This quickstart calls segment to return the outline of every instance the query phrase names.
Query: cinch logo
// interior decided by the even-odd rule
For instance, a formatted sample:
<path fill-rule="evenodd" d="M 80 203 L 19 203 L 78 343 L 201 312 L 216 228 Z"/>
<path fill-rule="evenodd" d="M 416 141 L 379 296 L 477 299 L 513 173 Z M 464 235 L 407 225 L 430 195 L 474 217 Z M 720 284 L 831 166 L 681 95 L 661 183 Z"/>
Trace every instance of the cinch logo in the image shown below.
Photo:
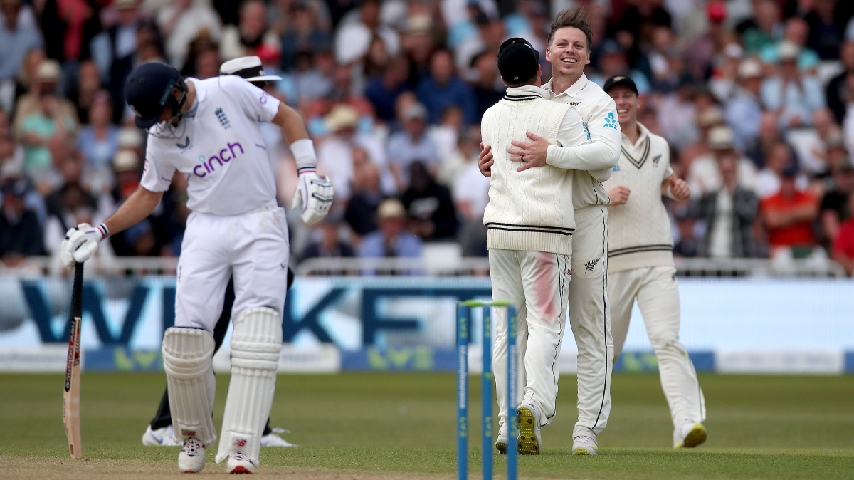
<path fill-rule="evenodd" d="M 242 146 L 239 142 L 228 143 L 226 148 L 219 149 L 218 155 L 211 156 L 206 159 L 204 155 L 199 156 L 200 163 L 194 167 L 193 172 L 197 177 L 202 178 L 215 172 L 217 165 L 221 167 L 224 164 L 236 158 L 238 148 L 239 150 L 239 154 L 244 154 L 244 150 Z"/>

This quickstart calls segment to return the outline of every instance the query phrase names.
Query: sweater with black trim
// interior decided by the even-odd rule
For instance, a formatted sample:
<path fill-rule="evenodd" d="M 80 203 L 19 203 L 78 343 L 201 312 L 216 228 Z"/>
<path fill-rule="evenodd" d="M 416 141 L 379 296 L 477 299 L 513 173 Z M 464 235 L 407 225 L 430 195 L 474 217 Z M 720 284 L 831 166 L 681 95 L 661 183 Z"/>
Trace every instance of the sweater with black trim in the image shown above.
<path fill-rule="evenodd" d="M 611 176 L 604 184 L 607 191 L 619 185 L 629 188 L 630 192 L 627 203 L 622 205 L 610 205 L 608 215 L 608 272 L 628 270 L 637 268 L 661 266 L 674 266 L 672 251 L 673 247 L 670 220 L 662 200 L 661 185 L 673 172 L 670 166 L 670 149 L 665 139 L 652 133 L 638 122 L 640 134 L 636 143 L 632 144 L 626 135 L 622 135 L 622 149 L 620 159 Z"/>
<path fill-rule="evenodd" d="M 487 248 L 492 249 L 539 251 L 571 255 L 571 236 L 575 228 L 573 204 L 573 180 L 572 171 L 550 165 L 528 169 L 522 172 L 516 172 L 521 163 L 511 162 L 507 151 L 513 140 L 527 141 L 526 132 L 532 132 L 546 139 L 552 144 L 564 146 L 576 145 L 587 141 L 581 116 L 568 105 L 553 102 L 544 98 L 548 93 L 534 85 L 508 89 L 505 97 L 486 111 L 481 124 L 483 143 L 491 147 L 494 163 L 491 169 L 489 200 L 485 210 L 483 221 L 487 228 Z"/>

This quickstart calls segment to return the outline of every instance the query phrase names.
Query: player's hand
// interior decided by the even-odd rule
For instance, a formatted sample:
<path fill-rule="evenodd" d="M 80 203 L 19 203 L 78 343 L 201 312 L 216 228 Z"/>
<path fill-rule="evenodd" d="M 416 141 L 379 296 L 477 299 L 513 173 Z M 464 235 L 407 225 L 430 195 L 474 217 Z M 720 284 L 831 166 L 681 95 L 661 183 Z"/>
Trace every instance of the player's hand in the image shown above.
<path fill-rule="evenodd" d="M 610 199 L 612 205 L 619 205 L 626 204 L 631 193 L 630 189 L 624 186 L 617 186 L 607 191 L 608 196 Z"/>
<path fill-rule="evenodd" d="M 299 175 L 299 182 L 292 201 L 292 208 L 301 212 L 301 217 L 306 224 L 311 225 L 317 222 L 326 216 L 332 206 L 334 195 L 334 190 L 330 181 L 326 176 L 318 175 L 315 169 L 313 168 L 303 168 Z"/>
<path fill-rule="evenodd" d="M 547 149 L 550 144 L 546 139 L 528 131 L 527 138 L 532 141 L 511 141 L 512 147 L 508 148 L 508 152 L 510 155 L 510 161 L 525 163 L 516 170 L 520 172 L 532 167 L 541 167 L 546 165 Z"/>
<path fill-rule="evenodd" d="M 481 173 L 486 177 L 491 177 L 491 167 L 494 163 L 493 158 L 491 151 L 491 146 L 485 146 L 481 141 L 480 145 L 481 151 L 478 158 L 478 166 Z"/>
<path fill-rule="evenodd" d="M 97 228 L 85 223 L 81 223 L 68 231 L 63 241 L 60 246 L 60 260 L 63 265 L 68 268 L 72 268 L 75 262 L 84 262 L 93 256 L 98 249 L 101 240 L 104 238 L 102 234 Z"/>
<path fill-rule="evenodd" d="M 668 179 L 669 187 L 672 198 L 677 201 L 684 201 L 690 197 L 690 189 L 689 185 L 685 181 L 674 176 L 670 176 Z"/>

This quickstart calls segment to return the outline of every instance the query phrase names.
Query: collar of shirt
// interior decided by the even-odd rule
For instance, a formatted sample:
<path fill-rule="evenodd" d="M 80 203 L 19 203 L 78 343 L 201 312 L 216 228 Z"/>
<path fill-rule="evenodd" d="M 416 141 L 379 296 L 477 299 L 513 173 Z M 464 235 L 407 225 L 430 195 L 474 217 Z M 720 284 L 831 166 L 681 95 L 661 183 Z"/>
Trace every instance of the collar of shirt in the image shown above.
<path fill-rule="evenodd" d="M 542 88 L 547 91 L 551 92 L 555 98 L 565 95 L 571 97 L 578 95 L 587 85 L 589 81 L 585 74 L 583 72 L 581 76 L 571 87 L 562 92 L 554 92 L 552 86 L 552 80 L 549 80 Z"/>
<path fill-rule="evenodd" d="M 632 148 L 637 148 L 643 144 L 645 138 L 650 135 L 648 128 L 643 125 L 639 122 L 637 122 L 637 126 L 639 131 L 639 135 L 635 144 L 632 144 L 630 140 L 625 133 L 622 133 L 623 144 Z"/>
<path fill-rule="evenodd" d="M 549 95 L 543 88 L 532 85 L 523 85 L 519 87 L 508 87 L 505 94 L 505 99 L 514 100 L 531 100 L 534 96 L 548 99 Z"/>

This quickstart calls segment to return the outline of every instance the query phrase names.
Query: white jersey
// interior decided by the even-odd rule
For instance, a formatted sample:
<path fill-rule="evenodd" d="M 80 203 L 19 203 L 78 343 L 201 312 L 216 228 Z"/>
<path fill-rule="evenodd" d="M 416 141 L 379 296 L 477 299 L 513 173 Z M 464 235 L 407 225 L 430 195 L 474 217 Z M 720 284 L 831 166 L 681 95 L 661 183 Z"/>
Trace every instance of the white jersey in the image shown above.
<path fill-rule="evenodd" d="M 183 173 L 188 179 L 188 208 L 194 212 L 218 215 L 239 215 L 269 204 L 276 204 L 276 185 L 260 126 L 260 122 L 271 122 L 278 111 L 280 101 L 241 78 L 232 74 L 204 80 L 190 79 L 196 90 L 196 102 L 177 127 L 156 125 L 150 129 L 144 169 L 141 185 L 149 191 L 162 192 L 168 189 L 175 171 Z"/>

